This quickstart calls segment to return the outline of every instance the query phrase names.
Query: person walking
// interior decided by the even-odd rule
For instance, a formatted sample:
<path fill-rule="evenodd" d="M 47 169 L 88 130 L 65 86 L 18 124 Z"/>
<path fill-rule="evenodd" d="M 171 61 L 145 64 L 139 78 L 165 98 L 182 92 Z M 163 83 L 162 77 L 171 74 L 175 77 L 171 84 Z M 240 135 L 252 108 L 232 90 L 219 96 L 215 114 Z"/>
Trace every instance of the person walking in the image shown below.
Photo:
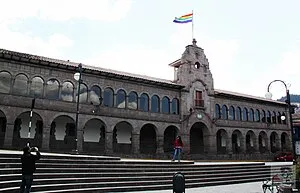
<path fill-rule="evenodd" d="M 30 193 L 33 180 L 33 173 L 34 173 L 36 169 L 35 162 L 40 159 L 41 155 L 37 147 L 32 147 L 31 149 L 29 145 L 28 145 L 23 148 L 23 155 L 21 156 L 22 170 L 22 180 L 20 188 L 20 193 Z M 36 155 L 31 154 L 31 152 L 36 152 Z"/>
<path fill-rule="evenodd" d="M 178 162 L 180 162 L 180 156 L 182 151 L 183 145 L 183 143 L 180 136 L 177 136 L 174 142 L 174 153 L 172 161 L 176 161 L 175 160 L 177 156 Z"/>

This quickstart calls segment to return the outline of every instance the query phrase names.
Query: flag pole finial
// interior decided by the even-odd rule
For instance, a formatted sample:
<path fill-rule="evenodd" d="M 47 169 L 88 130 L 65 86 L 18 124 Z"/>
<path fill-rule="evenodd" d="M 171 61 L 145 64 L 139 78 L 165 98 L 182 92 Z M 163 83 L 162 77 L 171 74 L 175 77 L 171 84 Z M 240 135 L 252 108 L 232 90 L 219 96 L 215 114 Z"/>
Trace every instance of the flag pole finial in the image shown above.
<path fill-rule="evenodd" d="M 197 42 L 195 38 L 193 38 L 193 42 L 192 40 L 193 46 L 198 46 L 196 44 Z"/>

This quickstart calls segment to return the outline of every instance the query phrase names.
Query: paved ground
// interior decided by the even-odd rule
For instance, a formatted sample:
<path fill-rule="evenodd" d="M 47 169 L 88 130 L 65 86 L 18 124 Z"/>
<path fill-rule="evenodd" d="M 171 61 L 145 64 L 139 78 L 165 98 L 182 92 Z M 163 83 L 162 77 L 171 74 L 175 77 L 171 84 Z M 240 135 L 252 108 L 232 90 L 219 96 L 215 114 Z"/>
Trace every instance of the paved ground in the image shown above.
<path fill-rule="evenodd" d="M 249 183 L 237 184 L 229 185 L 215 186 L 196 188 L 188 189 L 187 188 L 185 193 L 262 193 L 262 187 L 261 189 L 262 183 L 263 182 L 253 182 L 255 183 Z M 148 191 L 144 190 L 146 191 L 136 192 L 131 192 L 134 193 L 173 193 L 173 191 L 171 190 L 164 190 L 152 191 Z"/>

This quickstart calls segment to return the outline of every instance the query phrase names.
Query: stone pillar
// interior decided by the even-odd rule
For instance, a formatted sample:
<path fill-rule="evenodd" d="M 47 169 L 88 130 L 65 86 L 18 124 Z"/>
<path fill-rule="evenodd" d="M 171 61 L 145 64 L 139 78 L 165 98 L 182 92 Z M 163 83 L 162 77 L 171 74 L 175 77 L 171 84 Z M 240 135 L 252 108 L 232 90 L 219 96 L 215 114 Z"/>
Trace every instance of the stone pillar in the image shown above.
<path fill-rule="evenodd" d="M 157 146 L 156 153 L 157 155 L 161 155 L 164 154 L 164 136 L 159 136 L 158 134 L 157 139 Z"/>
<path fill-rule="evenodd" d="M 12 146 L 13 135 L 14 129 L 14 123 L 8 123 L 7 121 L 5 136 L 4 143 L 4 147 L 7 148 L 11 148 Z"/>
<path fill-rule="evenodd" d="M 206 135 L 208 136 L 204 136 L 204 153 L 205 152 L 216 155 L 217 153 L 217 149 L 216 136 L 214 135 Z M 206 144 L 205 142 L 206 140 L 207 142 Z"/>
<path fill-rule="evenodd" d="M 82 124 L 79 124 L 80 123 L 82 123 L 83 122 L 78 120 L 78 127 L 77 132 L 77 148 L 78 152 L 82 152 L 83 150 L 83 143 L 84 141 L 83 134 L 84 126 L 83 128 Z"/>
<path fill-rule="evenodd" d="M 105 154 L 108 155 L 112 155 L 113 153 L 113 133 L 111 130 L 110 132 L 106 132 L 105 137 L 106 137 L 105 140 Z"/>
<path fill-rule="evenodd" d="M 50 148 L 49 149 L 50 141 L 50 127 L 48 126 L 43 128 L 43 132 L 42 137 L 43 135 L 42 142 L 42 150 L 49 150 Z"/>
<path fill-rule="evenodd" d="M 190 155 L 190 135 L 188 134 L 182 134 L 180 135 L 183 143 L 183 150 L 184 154 L 189 155 Z"/>
<path fill-rule="evenodd" d="M 231 155 L 233 154 L 233 150 L 232 146 L 233 146 L 232 142 L 232 138 L 230 137 L 229 136 L 226 140 L 226 152 Z"/>
<path fill-rule="evenodd" d="M 132 133 L 132 142 L 131 140 L 132 144 L 132 154 L 137 155 L 140 153 L 140 135 L 137 133 Z"/>

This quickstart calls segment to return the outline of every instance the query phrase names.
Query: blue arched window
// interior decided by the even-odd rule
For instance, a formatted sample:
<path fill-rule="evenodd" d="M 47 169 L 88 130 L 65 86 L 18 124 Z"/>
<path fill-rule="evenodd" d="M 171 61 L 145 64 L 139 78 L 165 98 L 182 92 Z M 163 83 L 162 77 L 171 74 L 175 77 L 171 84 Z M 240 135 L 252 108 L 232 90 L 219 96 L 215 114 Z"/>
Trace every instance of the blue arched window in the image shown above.
<path fill-rule="evenodd" d="M 169 115 L 170 111 L 170 99 L 168 97 L 164 96 L 162 99 L 162 113 L 168 113 Z"/>
<path fill-rule="evenodd" d="M 149 96 L 147 94 L 143 93 L 140 97 L 139 106 L 139 110 L 146 112 L 150 111 L 149 110 Z"/>
<path fill-rule="evenodd" d="M 157 95 L 153 95 L 151 98 L 151 112 L 157 113 L 160 112 L 160 107 L 159 103 L 160 105 L 160 100 L 158 96 Z"/>
<path fill-rule="evenodd" d="M 114 92 L 112 88 L 106 87 L 108 88 L 105 88 L 103 95 L 103 105 L 107 107 L 113 107 L 114 103 Z"/>

